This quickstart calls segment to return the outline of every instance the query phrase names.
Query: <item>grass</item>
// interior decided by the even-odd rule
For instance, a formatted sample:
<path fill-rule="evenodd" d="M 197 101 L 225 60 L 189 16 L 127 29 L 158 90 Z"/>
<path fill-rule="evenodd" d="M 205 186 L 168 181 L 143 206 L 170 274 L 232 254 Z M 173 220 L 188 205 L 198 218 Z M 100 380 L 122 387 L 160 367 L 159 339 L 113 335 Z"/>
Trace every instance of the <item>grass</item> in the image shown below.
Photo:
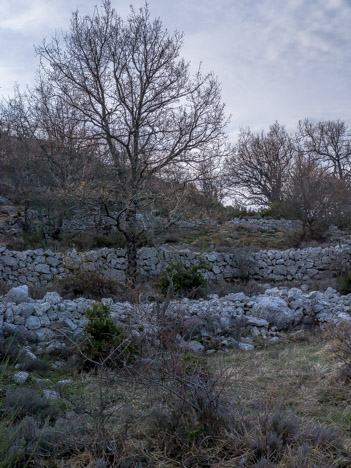
<path fill-rule="evenodd" d="M 351 387 L 341 383 L 337 376 L 337 369 L 339 364 L 329 348 L 329 343 L 325 342 L 318 337 L 311 337 L 305 341 L 273 345 L 269 347 L 246 354 L 235 352 L 226 357 L 226 363 L 235 369 L 235 392 L 241 406 L 250 406 L 252 399 L 270 405 L 278 404 L 300 416 L 327 425 L 335 426 L 343 431 L 349 447 L 351 447 Z"/>
<path fill-rule="evenodd" d="M 200 232 L 188 233 L 182 236 L 177 237 L 177 242 L 173 243 L 174 247 L 181 248 L 189 247 L 203 252 L 208 251 L 228 249 L 239 247 L 254 247 L 258 249 L 276 249 L 281 250 L 286 249 L 292 246 L 291 239 L 288 235 L 282 232 L 276 232 L 274 233 L 251 230 L 241 227 L 221 227 L 215 226 L 215 228 L 203 228 Z"/>
<path fill-rule="evenodd" d="M 252 421 L 258 420 L 266 410 L 279 407 L 282 414 L 296 414 L 305 424 L 318 423 L 331 430 L 339 431 L 344 448 L 345 457 L 351 456 L 351 386 L 344 384 L 337 378 L 339 363 L 333 354 L 329 343 L 320 336 L 311 335 L 304 338 L 287 337 L 284 343 L 274 344 L 265 344 L 251 352 L 234 351 L 207 357 L 208 366 L 215 371 L 225 368 L 230 377 L 225 386 L 226 398 Z M 231 455 L 224 439 L 219 439 L 216 447 L 197 447 L 192 437 L 196 438 L 201 428 L 196 426 L 189 440 L 189 453 L 195 458 L 201 456 L 214 461 L 201 464 L 172 458 L 161 450 L 152 427 L 155 412 L 164 410 L 164 396 L 158 389 L 154 390 L 137 384 L 122 373 L 115 379 L 112 374 L 106 374 L 107 382 L 102 388 L 106 405 L 104 416 L 111 442 L 123 444 L 119 449 L 129 464 L 112 466 L 160 466 L 171 467 L 192 466 L 217 467 L 236 466 L 233 461 L 237 455 Z M 101 389 L 98 375 L 93 372 L 76 372 L 68 367 L 56 369 L 51 367 L 39 374 L 31 372 L 31 379 L 24 385 L 39 392 L 46 388 L 59 390 L 62 399 L 55 403 L 63 414 L 72 411 L 82 411 L 88 415 L 91 425 L 100 411 L 99 404 Z M 91 445 L 63 457 L 34 458 L 31 466 L 46 467 L 93 466 L 98 447 Z M 348 466 L 337 461 L 331 462 L 332 455 L 325 455 L 324 449 L 320 448 L 320 453 L 316 453 L 316 459 L 320 456 L 323 462 L 310 466 Z M 11 379 L 14 370 L 8 365 L 3 368 L 2 379 L 4 385 L 15 387 Z M 283 456 L 281 463 L 261 466 L 294 467 L 299 465 L 285 464 Z M 58 380 L 73 378 L 74 382 L 62 386 L 58 385 Z M 41 356 L 51 364 L 55 361 L 47 356 Z M 216 461 L 223 451 L 223 462 Z M 0 434 L 2 425 L 6 420 L 0 421 Z M 238 447 L 235 451 L 248 449 Z M 249 464 L 239 466 L 257 466 Z M 327 459 L 331 464 L 325 465 Z M 318 452 L 318 445 L 314 450 Z"/>

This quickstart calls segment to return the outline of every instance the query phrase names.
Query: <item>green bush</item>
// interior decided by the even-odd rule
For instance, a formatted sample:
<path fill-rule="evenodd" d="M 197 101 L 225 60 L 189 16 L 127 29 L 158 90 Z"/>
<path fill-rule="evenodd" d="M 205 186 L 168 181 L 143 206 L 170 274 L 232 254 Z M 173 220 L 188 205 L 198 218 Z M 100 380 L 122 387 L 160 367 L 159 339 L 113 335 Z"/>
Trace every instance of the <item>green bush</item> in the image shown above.
<path fill-rule="evenodd" d="M 170 263 L 167 268 L 168 276 L 165 272 L 160 275 L 160 285 L 162 293 L 166 294 L 170 285 L 169 276 L 173 283 L 173 291 L 181 295 L 191 294 L 192 295 L 196 295 L 205 284 L 206 280 L 203 276 L 203 272 L 209 270 L 209 267 L 204 260 L 200 259 L 196 264 L 189 266 L 184 265 L 179 261 L 175 261 Z"/>
<path fill-rule="evenodd" d="M 123 235 L 119 232 L 115 232 L 108 234 L 104 234 L 100 233 L 95 235 L 94 238 L 94 245 L 98 248 L 104 247 L 113 248 L 123 248 L 125 245 L 125 240 Z"/>
<path fill-rule="evenodd" d="M 113 321 L 110 315 L 110 307 L 97 301 L 93 306 L 86 311 L 86 316 L 89 320 L 85 327 L 85 332 L 83 348 L 83 353 L 87 358 L 84 366 L 88 367 L 95 362 L 104 363 L 109 366 L 118 367 L 122 365 L 126 362 L 132 359 L 136 352 L 136 348 L 124 331 L 122 327 L 116 325 Z"/>
<path fill-rule="evenodd" d="M 30 249 L 42 247 L 45 247 L 45 239 L 42 230 L 41 230 L 37 232 L 24 232 L 22 233 L 23 243 L 23 249 Z"/>
<path fill-rule="evenodd" d="M 262 210 L 261 215 L 263 217 L 269 217 L 277 219 L 283 218 L 286 219 L 291 219 L 293 220 L 298 218 L 297 213 L 295 207 L 291 203 L 287 202 L 275 202 L 270 204 L 268 208 Z"/>
<path fill-rule="evenodd" d="M 340 276 L 337 280 L 339 286 L 343 293 L 351 293 L 351 271 L 349 271 Z"/>
<path fill-rule="evenodd" d="M 190 353 L 188 353 L 181 356 L 180 361 L 180 371 L 185 375 L 192 375 L 195 373 L 202 375 L 209 372 L 208 364 L 207 359 L 202 356 Z"/>

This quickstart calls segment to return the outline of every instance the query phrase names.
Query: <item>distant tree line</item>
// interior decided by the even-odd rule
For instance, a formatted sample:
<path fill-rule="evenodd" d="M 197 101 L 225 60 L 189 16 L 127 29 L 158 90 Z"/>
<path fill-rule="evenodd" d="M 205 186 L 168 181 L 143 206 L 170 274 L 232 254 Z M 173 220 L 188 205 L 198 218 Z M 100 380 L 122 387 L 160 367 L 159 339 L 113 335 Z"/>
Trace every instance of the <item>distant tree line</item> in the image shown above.
<path fill-rule="evenodd" d="M 351 220 L 350 202 L 351 198 L 351 131 L 343 120 L 324 121 L 313 123 L 307 119 L 298 123 L 297 131 L 290 135 L 282 125 L 277 122 L 271 125 L 268 132 L 254 133 L 248 128 L 240 131 L 237 143 L 233 147 L 231 154 L 226 161 L 226 185 L 230 192 L 237 195 L 248 204 L 260 207 L 273 206 L 277 215 L 299 218 L 303 221 L 304 236 L 315 238 L 321 236 L 330 223 L 343 224 L 350 224 Z"/>

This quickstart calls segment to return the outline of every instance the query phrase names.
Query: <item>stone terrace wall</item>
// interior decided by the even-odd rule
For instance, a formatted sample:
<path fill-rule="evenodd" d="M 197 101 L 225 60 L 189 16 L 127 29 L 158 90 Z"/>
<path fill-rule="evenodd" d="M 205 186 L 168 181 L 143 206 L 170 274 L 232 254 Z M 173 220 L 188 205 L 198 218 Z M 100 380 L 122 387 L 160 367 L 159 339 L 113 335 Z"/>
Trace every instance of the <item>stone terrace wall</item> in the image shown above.
<path fill-rule="evenodd" d="M 230 254 L 220 253 L 196 254 L 188 250 L 178 251 L 168 251 L 163 249 L 145 248 L 138 250 L 138 270 L 140 275 L 146 279 L 151 278 L 159 274 L 165 264 L 177 259 L 186 265 L 194 264 L 200 256 L 206 260 L 210 268 L 205 274 L 208 279 L 217 280 L 233 281 L 244 276 L 259 280 L 280 281 L 319 279 L 337 275 L 342 270 L 351 269 L 351 246 L 338 246 L 325 248 L 288 249 L 284 251 L 272 250 L 251 253 L 238 249 L 236 253 Z M 41 249 L 20 252 L 16 251 L 9 251 L 3 246 L 0 250 L 0 279 L 11 285 L 32 284 L 45 285 L 53 281 L 81 271 L 95 271 L 105 277 L 124 282 L 127 266 L 126 253 L 124 249 L 111 249 L 105 248 L 94 251 L 79 253 L 73 250 L 63 254 Z"/>
<path fill-rule="evenodd" d="M 254 230 L 267 232 L 288 231 L 292 231 L 297 230 L 302 228 L 302 224 L 301 221 L 297 220 L 276 219 L 270 218 L 253 218 L 255 217 L 238 218 L 236 217 L 229 223 L 235 226 L 241 226 L 244 228 L 249 228 Z"/>

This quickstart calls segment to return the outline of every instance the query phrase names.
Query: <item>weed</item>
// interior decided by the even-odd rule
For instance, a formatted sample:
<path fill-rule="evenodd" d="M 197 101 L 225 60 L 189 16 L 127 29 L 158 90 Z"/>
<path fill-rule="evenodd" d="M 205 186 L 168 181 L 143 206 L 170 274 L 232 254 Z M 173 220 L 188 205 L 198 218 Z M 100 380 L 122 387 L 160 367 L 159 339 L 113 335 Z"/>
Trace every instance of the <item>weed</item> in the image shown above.
<path fill-rule="evenodd" d="M 171 262 L 167 267 L 167 271 L 168 275 L 162 273 L 159 280 L 162 293 L 167 294 L 168 289 L 170 286 L 170 282 L 168 276 L 172 279 L 174 292 L 179 295 L 185 295 L 193 297 L 199 295 L 201 289 L 206 283 L 203 273 L 209 270 L 209 267 L 204 260 L 200 259 L 197 263 L 187 267 L 182 262 L 178 261 Z"/>
<path fill-rule="evenodd" d="M 338 277 L 337 281 L 339 286 L 341 290 L 341 292 L 348 294 L 351 293 L 351 271 L 349 271 Z"/>
<path fill-rule="evenodd" d="M 332 340 L 332 344 L 331 349 L 337 357 L 342 361 L 342 365 L 339 369 L 339 374 L 342 380 L 346 382 L 351 382 L 351 324 L 348 322 L 343 322 L 336 326 L 334 325 L 327 328 L 326 334 L 329 339 Z"/>
<path fill-rule="evenodd" d="M 23 363 L 21 365 L 21 369 L 25 371 L 33 372 L 33 371 L 38 373 L 41 374 L 45 373 L 50 369 L 50 365 L 47 361 L 37 358 L 33 358 L 27 355 L 24 359 Z"/>
<path fill-rule="evenodd" d="M 5 400 L 5 408 L 8 410 L 12 410 L 15 412 L 16 418 L 22 419 L 26 416 L 34 415 L 39 419 L 43 421 L 48 419 L 53 420 L 58 416 L 58 408 L 52 405 L 43 397 L 39 393 L 32 389 L 23 387 L 25 388 L 8 389 Z"/>
<path fill-rule="evenodd" d="M 110 309 L 108 305 L 96 302 L 86 312 L 86 316 L 89 321 L 85 327 L 85 335 L 83 339 L 83 344 L 82 349 L 85 356 L 85 365 L 97 363 L 104 363 L 113 367 L 119 367 L 132 359 L 136 352 L 136 348 L 132 343 L 130 338 L 127 336 L 122 327 L 116 325 L 113 321 L 110 315 Z"/>

